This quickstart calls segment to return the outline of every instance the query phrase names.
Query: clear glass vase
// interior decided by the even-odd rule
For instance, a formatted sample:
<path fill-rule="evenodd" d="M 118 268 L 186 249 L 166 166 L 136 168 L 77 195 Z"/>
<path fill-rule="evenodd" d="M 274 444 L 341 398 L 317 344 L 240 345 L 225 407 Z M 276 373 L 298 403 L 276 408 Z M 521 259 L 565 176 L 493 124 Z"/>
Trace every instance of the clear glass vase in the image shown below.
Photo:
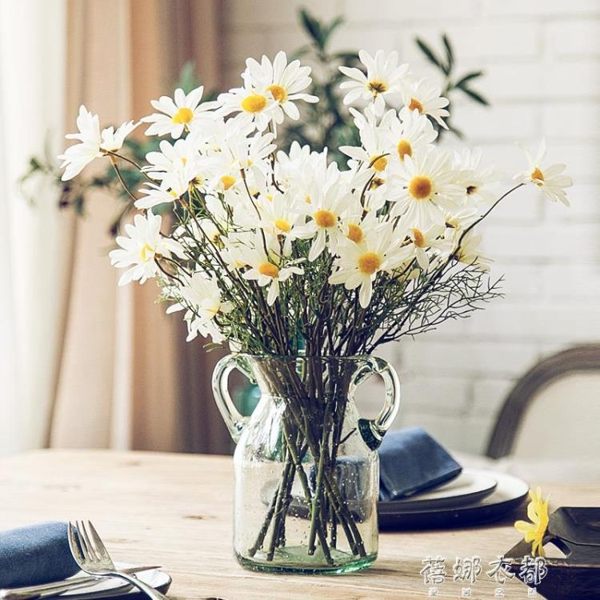
<path fill-rule="evenodd" d="M 213 375 L 213 389 L 217 403 L 237 447 L 235 453 L 234 552 L 243 566 L 252 570 L 313 573 L 342 573 L 364 569 L 376 559 L 378 547 L 377 503 L 379 484 L 379 468 L 376 450 L 397 412 L 399 401 L 399 384 L 395 371 L 382 359 L 370 357 L 281 357 L 232 354 L 218 362 Z M 357 386 L 373 373 L 380 374 L 385 384 L 383 407 L 376 420 L 360 418 L 354 403 L 354 392 Z M 251 417 L 240 416 L 228 393 L 228 375 L 236 368 L 260 386 L 261 398 Z"/>

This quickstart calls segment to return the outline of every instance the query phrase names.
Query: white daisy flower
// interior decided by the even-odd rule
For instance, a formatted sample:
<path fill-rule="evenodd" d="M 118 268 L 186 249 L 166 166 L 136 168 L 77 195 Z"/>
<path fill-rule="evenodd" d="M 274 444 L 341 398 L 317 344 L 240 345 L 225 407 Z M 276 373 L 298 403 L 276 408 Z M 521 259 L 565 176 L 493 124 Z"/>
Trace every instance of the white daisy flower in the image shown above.
<path fill-rule="evenodd" d="M 243 127 L 229 119 L 224 125 L 218 139 L 218 148 L 216 144 L 206 153 L 210 156 L 210 169 L 213 175 L 208 187 L 215 193 L 222 193 L 227 197 L 236 195 L 245 189 L 241 171 L 246 170 L 246 181 L 270 171 L 270 165 L 267 159 L 276 147 L 273 143 L 273 133 L 258 134 L 250 123 Z"/>
<path fill-rule="evenodd" d="M 351 108 L 350 111 L 353 115 L 359 132 L 361 142 L 361 146 L 340 146 L 340 151 L 354 160 L 364 164 L 368 168 L 377 173 L 381 173 L 385 171 L 389 163 L 388 123 L 391 117 L 393 117 L 393 111 L 389 111 L 383 118 L 380 125 L 377 123 L 377 119 L 372 111 L 367 110 L 364 115 Z"/>
<path fill-rule="evenodd" d="M 406 64 L 398 65 L 398 54 L 394 51 L 386 55 L 382 50 L 378 50 L 373 57 L 363 50 L 359 50 L 359 59 L 367 69 L 366 74 L 357 68 L 352 68 L 340 66 L 339 70 L 352 80 L 340 83 L 340 89 L 348 90 L 343 100 L 344 104 L 349 105 L 359 100 L 366 101 L 372 101 L 377 114 L 382 114 L 385 107 L 386 102 L 392 106 L 396 103 L 409 70 Z"/>
<path fill-rule="evenodd" d="M 397 177 L 398 186 L 394 188 L 395 195 L 390 195 L 390 200 L 396 201 L 395 213 L 400 215 L 405 226 L 426 229 L 434 223 L 443 224 L 445 220 L 445 212 L 460 207 L 464 197 L 464 191 L 462 187 L 456 184 L 456 173 L 453 168 L 450 156 L 445 152 L 436 149 L 432 149 L 422 155 L 418 155 L 414 158 L 406 156 L 398 168 Z"/>
<path fill-rule="evenodd" d="M 182 310 L 186 311 L 184 317 L 188 327 L 188 336 L 186 341 L 190 341 L 196 338 L 198 334 L 204 337 L 210 336 L 215 343 L 221 343 L 224 339 L 217 325 L 214 320 L 217 315 L 230 313 L 234 306 L 229 302 L 224 301 L 217 280 L 197 271 L 191 277 L 186 279 L 183 286 L 178 286 L 174 291 L 173 298 L 179 301 L 167 309 L 167 314 Z"/>
<path fill-rule="evenodd" d="M 144 187 L 140 188 L 138 191 L 144 195 L 137 199 L 135 203 L 136 208 L 141 209 L 149 209 L 161 204 L 176 202 L 183 194 L 189 191 L 189 181 L 177 173 L 172 173 L 164 176 L 161 180 L 159 185 L 151 183 L 146 183 Z"/>
<path fill-rule="evenodd" d="M 348 211 L 341 221 L 340 226 L 342 234 L 345 238 L 358 245 L 364 245 L 367 238 L 367 233 L 374 229 L 379 223 L 377 219 L 376 211 L 371 211 L 365 212 L 360 202 L 356 202 L 354 208 Z"/>
<path fill-rule="evenodd" d="M 447 227 L 458 230 L 463 230 L 469 227 L 480 218 L 480 213 L 475 206 L 466 205 L 457 211 L 454 210 L 446 212 L 445 219 L 445 223 Z"/>
<path fill-rule="evenodd" d="M 383 271 L 391 272 L 405 260 L 405 253 L 400 245 L 400 238 L 390 223 L 386 223 L 375 228 L 366 234 L 360 245 L 348 240 L 338 246 L 338 257 L 334 264 L 334 271 L 329 278 L 329 284 L 344 284 L 347 289 L 352 290 L 360 287 L 359 294 L 359 303 L 364 309 L 368 306 L 372 297 L 373 283 L 379 273 Z"/>
<path fill-rule="evenodd" d="M 200 104 L 204 89 L 202 85 L 186 95 L 182 89 L 175 90 L 174 99 L 164 95 L 158 100 L 152 100 L 151 104 L 158 112 L 143 118 L 142 121 L 151 124 L 145 131 L 145 135 L 157 135 L 161 136 L 169 134 L 175 139 L 179 138 L 183 133 L 211 120 L 212 115 L 205 112 L 215 107 L 215 102 L 208 102 Z"/>
<path fill-rule="evenodd" d="M 460 243 L 460 246 L 453 251 L 454 257 L 460 262 L 464 264 L 477 266 L 481 270 L 485 272 L 489 271 L 492 260 L 488 257 L 482 254 L 480 248 L 482 238 L 481 234 L 476 234 L 472 229 L 464 237 Z M 448 229 L 448 231 L 455 246 L 461 238 L 462 234 L 459 230 Z"/>
<path fill-rule="evenodd" d="M 220 94 L 217 100 L 220 106 L 220 114 L 224 116 L 232 114 L 237 114 L 234 118 L 236 123 L 242 126 L 253 123 L 258 131 L 264 131 L 271 122 L 280 123 L 283 121 L 283 115 L 278 108 L 278 104 L 271 94 L 266 91 L 262 93 L 254 89 L 247 84 L 243 87 L 231 89 L 226 93 Z"/>
<path fill-rule="evenodd" d="M 112 126 L 104 129 L 100 133 L 99 117 L 88 111 L 85 106 L 81 104 L 77 121 L 79 132 L 65 135 L 66 139 L 74 139 L 80 142 L 69 147 L 58 158 L 63 161 L 60 167 L 66 169 L 61 178 L 64 182 L 75 177 L 90 163 L 96 158 L 100 157 L 112 152 L 116 152 L 121 149 L 125 139 L 139 124 L 132 121 L 126 122 L 121 125 L 115 130 Z"/>
<path fill-rule="evenodd" d="M 341 177 L 336 164 L 331 163 L 327 172 L 330 177 L 329 182 L 323 181 L 320 186 L 315 188 L 306 195 L 304 203 L 306 213 L 310 218 L 306 225 L 299 228 L 299 234 L 305 238 L 314 238 L 307 259 L 312 262 L 318 258 L 328 244 L 334 249 L 341 234 L 339 224 L 341 219 L 350 206 L 351 189 L 341 184 Z"/>
<path fill-rule="evenodd" d="M 160 216 L 149 213 L 145 216 L 135 215 L 133 224 L 124 226 L 128 237 L 122 236 L 117 237 L 115 242 L 121 247 L 110 252 L 111 264 L 119 268 L 128 268 L 119 279 L 119 285 L 124 285 L 133 281 L 139 281 L 141 285 L 148 279 L 154 277 L 159 269 L 155 262 L 155 257 L 176 255 L 183 258 L 183 250 L 179 243 L 171 239 L 162 236 L 160 232 L 162 221 Z"/>
<path fill-rule="evenodd" d="M 244 260 L 251 268 L 243 273 L 243 277 L 248 280 L 255 280 L 259 286 L 263 287 L 268 286 L 267 305 L 273 305 L 279 296 L 280 287 L 280 283 L 285 281 L 294 275 L 304 275 L 303 269 L 297 266 L 292 265 L 285 267 L 281 267 L 280 257 L 273 253 L 266 253 L 259 238 L 254 249 L 248 249 Z"/>
<path fill-rule="evenodd" d="M 257 206 L 261 219 L 259 225 L 267 234 L 282 242 L 282 252 L 285 257 L 291 254 L 293 241 L 302 237 L 301 232 L 301 228 L 305 223 L 305 216 L 296 210 L 293 203 L 289 198 L 277 192 L 273 197 L 267 198 L 263 196 L 258 199 Z"/>
<path fill-rule="evenodd" d="M 515 179 L 523 183 L 533 184 L 539 188 L 544 194 L 548 198 L 553 201 L 559 201 L 569 207 L 569 202 L 564 188 L 572 187 L 573 183 L 572 178 L 564 174 L 567 165 L 561 163 L 549 165 L 545 163 L 546 151 L 546 144 L 544 139 L 540 145 L 537 154 L 532 156 L 526 149 L 525 152 L 529 165 L 529 167 L 527 171 L 516 176 Z"/>
<path fill-rule="evenodd" d="M 328 178 L 332 176 L 328 172 L 327 148 L 320 152 L 312 151 L 309 145 L 301 146 L 297 142 L 293 142 L 288 153 L 281 151 L 277 152 L 275 167 L 275 176 L 280 188 L 292 192 L 295 198 L 309 204 L 311 191 L 316 186 L 327 185 Z"/>
<path fill-rule="evenodd" d="M 437 132 L 429 119 L 417 110 L 411 110 L 407 107 L 403 107 L 397 117 L 392 113 L 393 118 L 390 118 L 388 123 L 388 142 L 393 148 L 395 152 L 391 154 L 402 162 L 406 156 L 411 157 L 420 152 L 425 151 L 430 148 L 437 136 Z"/>
<path fill-rule="evenodd" d="M 493 169 L 481 166 L 482 153 L 480 149 L 474 149 L 464 148 L 459 152 L 455 152 L 454 157 L 454 166 L 458 176 L 457 181 L 465 190 L 467 205 L 490 205 L 496 198 L 495 194 L 489 189 L 489 185 L 497 180 Z"/>
<path fill-rule="evenodd" d="M 425 271 L 429 268 L 430 260 L 429 251 L 437 247 L 443 247 L 443 235 L 445 231 L 444 226 L 435 224 L 424 230 L 414 227 L 409 230 L 408 235 L 410 242 L 409 247 L 411 247 L 418 265 Z"/>
<path fill-rule="evenodd" d="M 449 116 L 449 111 L 445 109 L 449 103 L 448 99 L 441 96 L 441 90 L 437 85 L 425 79 L 407 84 L 402 90 L 403 102 L 410 111 L 416 110 L 423 115 L 427 115 L 434 119 L 439 125 L 446 129 L 448 128 L 443 119 Z"/>
<path fill-rule="evenodd" d="M 176 140 L 173 144 L 165 140 L 161 141 L 159 147 L 160 151 L 149 152 L 146 156 L 147 165 L 144 169 L 148 176 L 159 181 L 167 179 L 181 181 L 192 184 L 199 189 L 204 189 L 212 177 L 215 162 L 211 157 L 201 156 L 195 144 L 188 138 Z"/>
<path fill-rule="evenodd" d="M 229 164 L 227 167 L 221 170 L 218 170 L 218 173 L 210 183 L 210 188 L 216 192 L 225 195 L 236 193 L 240 190 L 243 184 L 243 180 L 240 174 L 240 170 Z"/>
<path fill-rule="evenodd" d="M 283 113 L 296 121 L 300 115 L 294 101 L 301 100 L 312 103 L 318 102 L 318 97 L 301 92 L 311 85 L 310 70 L 309 66 L 301 66 L 300 61 L 294 60 L 288 64 L 285 52 L 281 51 L 277 53 L 272 63 L 264 54 L 259 64 L 255 59 L 249 58 L 246 62 L 247 67 L 242 76 L 247 86 L 253 89 L 270 95 L 277 105 L 275 111 L 280 113 L 277 118 L 278 123 L 283 119 Z"/>
<path fill-rule="evenodd" d="M 223 153 L 230 158 L 230 165 L 238 170 L 244 169 L 255 168 L 262 172 L 270 168 L 266 159 L 276 149 L 276 145 L 272 143 L 274 139 L 274 135 L 270 132 L 265 134 L 255 135 L 249 138 L 238 136 L 228 138 L 224 144 L 223 149 Z"/>
<path fill-rule="evenodd" d="M 190 170 L 189 165 L 197 159 L 198 155 L 197 149 L 193 146 L 186 139 L 176 140 L 173 144 L 165 140 L 161 141 L 159 145 L 159 151 L 153 151 L 146 154 L 146 160 L 148 165 L 143 168 L 148 176 L 154 179 L 161 180 L 169 174 L 178 173 L 182 174 Z"/>

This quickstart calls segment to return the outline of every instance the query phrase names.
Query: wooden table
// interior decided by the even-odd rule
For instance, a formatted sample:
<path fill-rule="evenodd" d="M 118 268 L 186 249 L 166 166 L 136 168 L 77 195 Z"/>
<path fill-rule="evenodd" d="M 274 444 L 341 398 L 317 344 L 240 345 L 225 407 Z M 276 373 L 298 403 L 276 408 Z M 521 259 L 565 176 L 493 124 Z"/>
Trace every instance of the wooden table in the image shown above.
<path fill-rule="evenodd" d="M 174 598 L 197 599 L 212 596 L 227 600 L 312 599 L 376 600 L 381 599 L 409 600 L 428 596 L 428 587 L 420 574 L 423 559 L 429 556 L 445 556 L 448 579 L 439 588 L 439 598 L 460 598 L 462 585 L 452 581 L 452 566 L 457 558 L 480 556 L 484 564 L 502 554 L 519 540 L 510 522 L 482 528 L 429 532 L 381 534 L 379 559 L 370 570 L 357 574 L 341 576 L 289 576 L 258 574 L 243 570 L 232 557 L 232 458 L 133 452 L 87 451 L 39 451 L 0 460 L 0 530 L 44 520 L 65 520 L 83 518 L 93 520 L 115 558 L 127 562 L 161 564 L 174 578 L 169 596 Z M 553 505 L 600 505 L 600 491 L 597 485 L 584 486 L 545 486 L 544 491 L 550 493 Z M 471 598 L 492 598 L 498 584 L 483 574 L 471 588 Z M 503 585 L 506 599 L 528 598 L 526 588 L 517 581 L 510 581 Z"/>

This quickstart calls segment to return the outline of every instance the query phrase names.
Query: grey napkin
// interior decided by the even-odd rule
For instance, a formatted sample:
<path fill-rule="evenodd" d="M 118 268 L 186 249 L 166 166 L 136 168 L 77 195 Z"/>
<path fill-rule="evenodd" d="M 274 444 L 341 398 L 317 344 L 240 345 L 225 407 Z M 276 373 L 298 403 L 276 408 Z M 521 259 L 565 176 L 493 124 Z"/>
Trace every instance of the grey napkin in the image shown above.
<path fill-rule="evenodd" d="M 77 573 L 79 569 L 72 556 L 69 546 L 67 534 L 67 524 L 59 522 L 48 522 L 3 532 L 0 532 L 0 588 L 24 586 L 61 580 Z"/>

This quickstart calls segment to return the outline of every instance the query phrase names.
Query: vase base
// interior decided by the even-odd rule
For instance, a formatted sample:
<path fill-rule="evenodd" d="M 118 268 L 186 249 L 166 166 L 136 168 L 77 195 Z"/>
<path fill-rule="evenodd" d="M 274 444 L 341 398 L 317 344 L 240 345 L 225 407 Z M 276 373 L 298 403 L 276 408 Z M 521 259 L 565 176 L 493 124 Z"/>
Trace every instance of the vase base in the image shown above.
<path fill-rule="evenodd" d="M 368 568 L 377 559 L 377 552 L 359 557 L 337 550 L 332 551 L 333 564 L 328 564 L 321 552 L 313 555 L 308 555 L 306 547 L 299 546 L 277 549 L 272 559 L 268 561 L 266 552 L 257 552 L 252 558 L 235 553 L 238 562 L 246 569 L 259 572 L 310 574 L 334 575 L 355 572 Z"/>

